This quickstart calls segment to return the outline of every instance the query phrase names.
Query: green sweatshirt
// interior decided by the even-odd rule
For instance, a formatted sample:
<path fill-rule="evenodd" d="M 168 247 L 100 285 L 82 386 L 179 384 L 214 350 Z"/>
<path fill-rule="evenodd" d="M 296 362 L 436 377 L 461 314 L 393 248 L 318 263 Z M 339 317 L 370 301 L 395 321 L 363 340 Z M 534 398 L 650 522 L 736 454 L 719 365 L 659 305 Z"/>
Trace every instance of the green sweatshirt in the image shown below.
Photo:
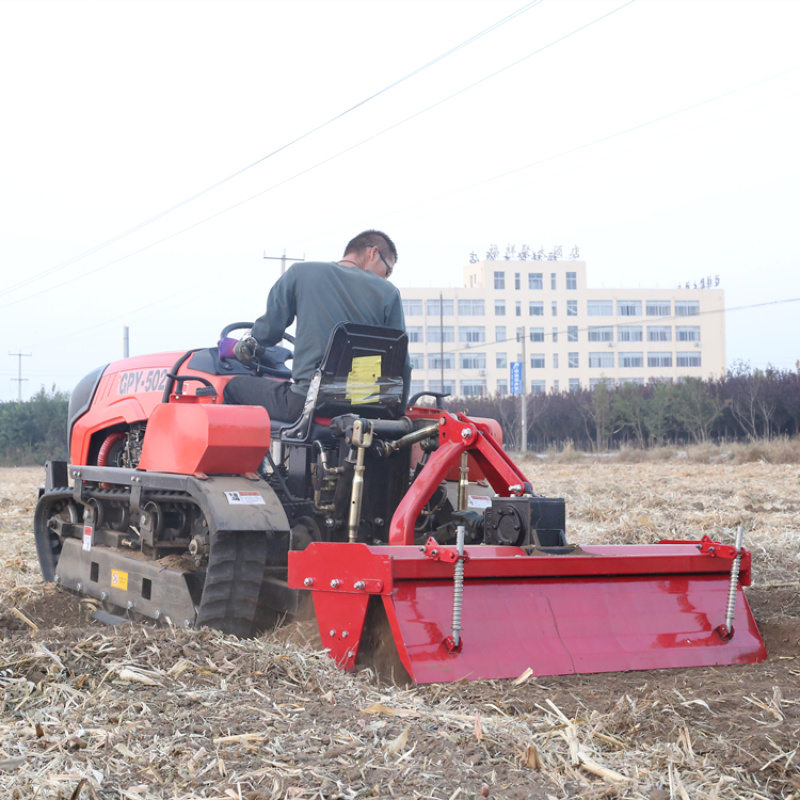
<path fill-rule="evenodd" d="M 289 325 L 297 318 L 292 375 L 294 383 L 291 389 L 299 394 L 306 394 L 310 381 L 324 354 L 330 333 L 339 322 L 355 322 L 405 330 L 405 325 L 400 293 L 393 284 L 371 272 L 330 262 L 299 262 L 292 265 L 273 286 L 268 297 L 266 311 L 253 325 L 252 334 L 259 344 L 268 347 L 278 343 Z M 407 357 L 404 373 L 404 403 L 407 398 L 410 380 L 410 361 Z"/>

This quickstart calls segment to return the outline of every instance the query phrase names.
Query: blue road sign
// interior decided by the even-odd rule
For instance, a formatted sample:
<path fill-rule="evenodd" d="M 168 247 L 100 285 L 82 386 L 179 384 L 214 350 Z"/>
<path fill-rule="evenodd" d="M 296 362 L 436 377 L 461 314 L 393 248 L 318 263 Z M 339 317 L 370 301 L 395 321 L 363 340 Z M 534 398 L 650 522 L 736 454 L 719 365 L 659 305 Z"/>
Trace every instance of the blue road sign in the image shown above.
<path fill-rule="evenodd" d="M 522 394 L 522 362 L 510 362 L 510 395 L 518 395 Z"/>

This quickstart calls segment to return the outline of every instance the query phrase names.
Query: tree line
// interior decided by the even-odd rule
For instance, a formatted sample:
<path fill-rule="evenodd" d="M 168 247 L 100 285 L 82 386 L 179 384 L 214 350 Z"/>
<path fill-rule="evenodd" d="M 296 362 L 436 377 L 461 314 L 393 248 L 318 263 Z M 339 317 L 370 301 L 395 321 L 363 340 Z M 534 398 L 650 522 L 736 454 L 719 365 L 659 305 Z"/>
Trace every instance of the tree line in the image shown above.
<path fill-rule="evenodd" d="M 528 395 L 526 399 L 527 447 L 533 450 L 560 448 L 569 442 L 578 450 L 602 451 L 627 446 L 643 448 L 654 445 L 770 439 L 779 436 L 796 436 L 800 431 L 800 370 L 752 369 L 748 364 L 736 363 L 723 378 L 707 380 L 689 378 L 676 383 L 660 382 L 640 386 L 628 382 L 616 388 L 611 382 L 600 381 L 594 388 L 568 392 Z M 521 398 L 517 396 L 496 396 L 447 402 L 448 410 L 468 410 L 469 414 L 497 419 L 503 428 L 505 446 L 513 451 L 521 448 Z"/>
<path fill-rule="evenodd" d="M 643 448 L 655 445 L 769 439 L 779 436 L 796 436 L 800 431 L 800 366 L 794 371 L 769 368 L 759 371 L 739 362 L 722 378 L 711 380 L 687 379 L 674 384 L 665 382 L 640 386 L 628 383 L 618 387 L 603 381 L 591 390 L 531 395 L 526 397 L 527 448 L 541 451 L 571 443 L 576 449 L 602 451 L 627 446 Z M 47 460 L 68 458 L 67 421 L 69 394 L 52 388 L 49 392 L 42 388 L 27 402 L 0 402 L 0 466 L 43 464 Z M 521 449 L 521 399 L 515 395 L 445 401 L 445 407 L 452 411 L 467 410 L 470 415 L 496 418 L 502 426 L 506 448 L 513 450 Z"/>
<path fill-rule="evenodd" d="M 67 435 L 67 422 L 69 394 L 53 389 L 48 392 L 42 387 L 30 400 L 21 402 L 0 402 L 0 466 L 18 466 L 40 464 L 53 459 L 66 460 L 68 456 Z"/>

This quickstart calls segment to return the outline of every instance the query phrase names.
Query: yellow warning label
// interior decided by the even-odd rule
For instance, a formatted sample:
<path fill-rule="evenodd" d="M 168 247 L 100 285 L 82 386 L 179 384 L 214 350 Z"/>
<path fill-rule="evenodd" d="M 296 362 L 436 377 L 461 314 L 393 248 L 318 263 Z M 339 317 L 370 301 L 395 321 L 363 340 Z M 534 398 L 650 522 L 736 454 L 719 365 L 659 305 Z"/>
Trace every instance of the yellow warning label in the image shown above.
<path fill-rule="evenodd" d="M 116 570 L 111 570 L 111 583 L 112 587 L 126 591 L 128 590 L 128 573 Z"/>
<path fill-rule="evenodd" d="M 379 399 L 379 391 L 377 385 L 381 372 L 381 355 L 377 355 L 353 357 L 352 367 L 347 379 L 347 395 L 353 405 L 375 402 Z"/>

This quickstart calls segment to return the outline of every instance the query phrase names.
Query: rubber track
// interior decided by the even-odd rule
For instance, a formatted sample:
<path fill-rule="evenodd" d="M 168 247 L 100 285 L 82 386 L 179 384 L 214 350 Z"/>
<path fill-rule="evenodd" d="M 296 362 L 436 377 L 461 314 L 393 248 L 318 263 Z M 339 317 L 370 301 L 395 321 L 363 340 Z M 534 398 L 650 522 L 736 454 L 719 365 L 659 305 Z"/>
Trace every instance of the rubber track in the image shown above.
<path fill-rule="evenodd" d="M 37 503 L 34 515 L 34 537 L 39 562 L 43 577 L 46 582 L 54 581 L 56 567 L 58 559 L 54 546 L 54 538 L 47 527 L 47 523 L 51 507 L 61 500 L 72 500 L 72 490 L 68 487 L 59 487 L 45 493 Z"/>
<path fill-rule="evenodd" d="M 267 556 L 267 541 L 263 531 L 241 531 L 216 534 L 212 538 L 206 577 L 197 618 L 197 626 L 208 626 L 230 634 L 245 637 L 253 636 L 258 603 Z"/>

